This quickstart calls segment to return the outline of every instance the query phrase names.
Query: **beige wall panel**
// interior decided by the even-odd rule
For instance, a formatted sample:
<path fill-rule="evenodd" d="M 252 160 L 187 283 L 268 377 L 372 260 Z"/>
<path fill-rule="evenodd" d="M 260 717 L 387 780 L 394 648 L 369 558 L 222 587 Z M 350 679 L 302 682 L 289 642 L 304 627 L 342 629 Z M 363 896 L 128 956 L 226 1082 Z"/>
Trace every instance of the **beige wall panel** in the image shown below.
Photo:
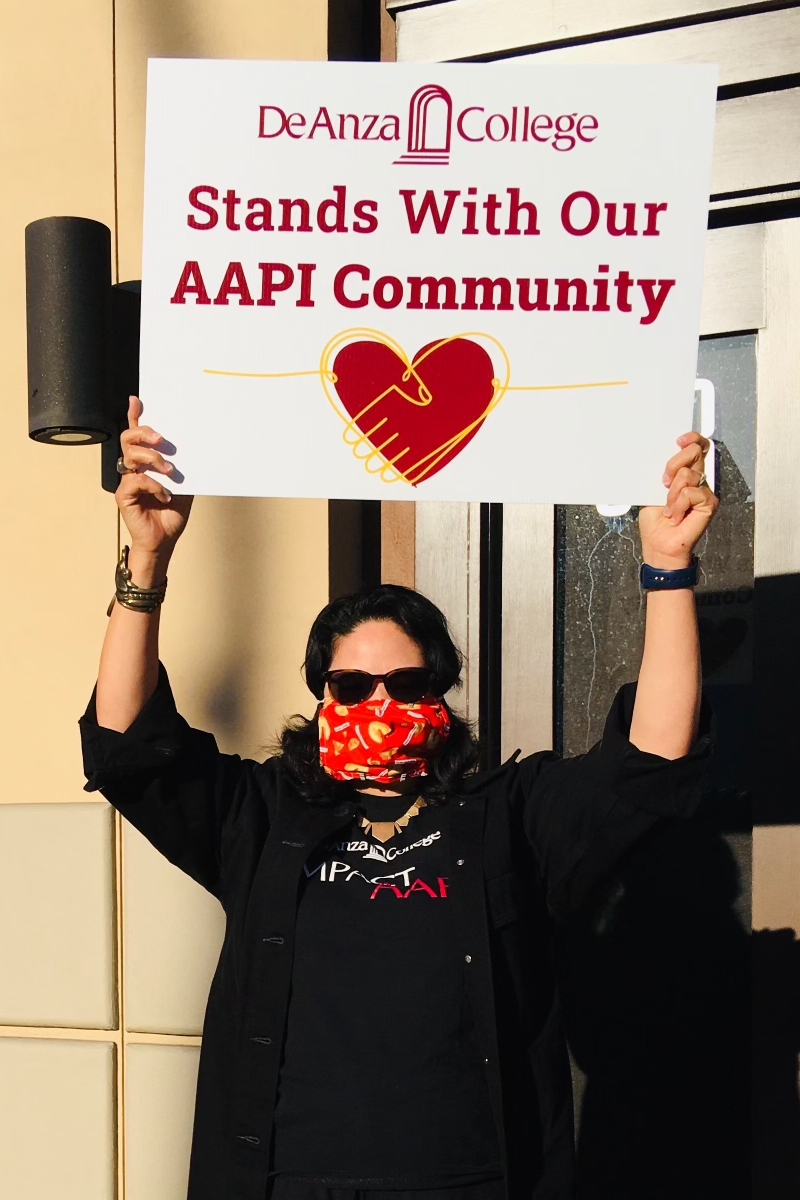
<path fill-rule="evenodd" d="M 754 867 L 753 872 L 753 928 L 758 929 L 792 928 L 800 935 L 800 826 L 792 825 L 756 827 L 753 832 Z"/>
<path fill-rule="evenodd" d="M 711 189 L 713 195 L 735 191 L 770 187 L 797 182 L 800 177 L 800 89 L 789 89 L 728 100 L 718 104 L 715 126 Z"/>
<path fill-rule="evenodd" d="M 798 485 L 798 463 L 800 459 L 800 408 L 798 404 L 798 379 L 800 375 L 800 339 L 798 335 L 798 315 L 800 311 L 800 219 L 770 222 L 765 228 L 766 327 L 758 338 L 757 379 L 758 410 L 757 427 L 755 550 L 755 576 L 781 575 L 800 572 L 800 489 Z"/>
<path fill-rule="evenodd" d="M 392 583 L 412 588 L 415 586 L 415 541 L 416 507 L 414 502 L 384 501 L 381 505 L 381 582 Z"/>
<path fill-rule="evenodd" d="M 4 522 L 0 618 L 4 680 L 0 748 L 6 766 L 0 802 L 84 799 L 76 722 L 90 691 L 113 575 L 115 544 L 113 504 L 99 489 L 99 448 L 45 446 L 27 439 L 24 228 L 28 222 L 50 215 L 83 215 L 113 226 L 112 8 L 108 0 L 78 0 L 62 5 L 3 0 L 0 17 L 0 152 L 5 185 L 0 202 L 0 359 L 3 365 L 2 411 L 9 447 L 1 479 L 3 512 L 15 515 Z"/>
<path fill-rule="evenodd" d="M 225 925 L 224 912 L 216 899 L 157 852 L 135 828 L 125 822 L 123 845 L 124 890 L 123 894 L 125 1023 L 128 1030 L 183 1034 L 200 1034 L 209 986 L 218 958 Z"/>
<path fill-rule="evenodd" d="M 397 56 L 399 61 L 438 61 L 500 52 L 510 49 L 589 37 L 604 32 L 640 27 L 751 6 L 750 0 L 603 0 L 552 0 L 548 3 L 533 3 L 529 0 L 455 0 L 449 3 L 434 3 L 407 11 L 389 0 L 389 8 L 397 10 L 398 37 Z"/>
<path fill-rule="evenodd" d="M 108 804 L 0 805 L 0 1024 L 111 1028 L 115 1021 L 115 993 L 112 856 L 113 848 L 112 812 Z"/>
<path fill-rule="evenodd" d="M 314 705 L 298 674 L 310 622 L 327 600 L 327 504 L 323 501 L 281 501 L 206 498 L 198 501 L 184 542 L 170 572 L 170 602 L 164 607 L 164 653 L 186 718 L 217 734 L 222 748 L 257 756 L 288 714 Z M 290 5 L 263 4 L 252 0 L 231 7 L 204 0 L 188 5 L 172 0 L 117 0 L 117 113 L 120 244 L 120 270 L 122 278 L 137 278 L 140 273 L 146 58 L 164 56 L 321 59 L 327 55 L 327 8 L 325 0 L 300 0 Z"/>
<path fill-rule="evenodd" d="M 554 510 L 552 505 L 526 505 L 508 504 L 504 506 L 503 533 L 502 713 L 503 717 L 501 752 L 503 759 L 519 747 L 524 754 L 552 748 L 553 599 Z"/>
<path fill-rule="evenodd" d="M 107 1043 L 4 1038 L 0 1040 L 0 1186 L 8 1200 L 114 1200 L 114 1047 Z"/>
<path fill-rule="evenodd" d="M 381 0 L 380 25 L 381 61 L 396 62 L 396 25 L 395 21 L 387 9 L 386 0 Z"/>
<path fill-rule="evenodd" d="M 529 57 L 537 62 L 576 63 L 718 63 L 720 86 L 796 73 L 800 59 L 800 9 L 781 10 L 669 29 L 656 32 L 562 47 L 540 52 Z"/>
<path fill-rule="evenodd" d="M 469 505 L 464 502 L 416 502 L 415 587 L 436 604 L 447 617 L 454 640 L 464 654 L 468 654 L 469 617 L 468 591 Z M 448 699 L 461 711 L 466 710 L 466 692 L 463 688 L 448 695 Z"/>
<path fill-rule="evenodd" d="M 447 617 L 453 638 L 465 657 L 465 668 L 462 674 L 463 686 L 448 693 L 447 700 L 472 722 L 478 719 L 479 572 L 480 566 L 480 503 L 416 502 L 415 587 L 434 602 Z"/>
<path fill-rule="evenodd" d="M 291 4 L 264 3 L 260 0 L 241 0 L 236 4 L 221 4 L 211 0 L 195 0 L 190 4 L 180 0 L 116 0 L 118 182 L 119 186 L 120 266 L 121 278 L 139 278 L 141 271 L 142 192 L 144 153 L 146 66 L 147 57 L 165 57 L 271 59 L 325 59 L 327 55 L 327 0 L 292 0 Z"/>
<path fill-rule="evenodd" d="M 759 329 L 765 325 L 764 267 L 764 225 L 752 224 L 741 226 L 711 230 L 707 233 L 706 242 L 700 330 L 701 335 L 723 334 L 737 331 Z"/>
<path fill-rule="evenodd" d="M 112 10 L 108 0 L 74 0 L 68 5 L 20 0 L 5 0 L 0 11 L 0 94 L 7 117 L 0 130 L 5 178 L 14 184 L 3 191 L 3 252 L 19 257 L 23 224 L 40 217 L 58 214 L 81 215 L 112 224 L 113 208 Z"/>
<path fill-rule="evenodd" d="M 126 1147 L 125 1180 L 125 1200 L 185 1200 L 187 1183 L 199 1051 L 192 1048 L 138 1045 L 131 1045 L 126 1050 L 125 1140 Z"/>

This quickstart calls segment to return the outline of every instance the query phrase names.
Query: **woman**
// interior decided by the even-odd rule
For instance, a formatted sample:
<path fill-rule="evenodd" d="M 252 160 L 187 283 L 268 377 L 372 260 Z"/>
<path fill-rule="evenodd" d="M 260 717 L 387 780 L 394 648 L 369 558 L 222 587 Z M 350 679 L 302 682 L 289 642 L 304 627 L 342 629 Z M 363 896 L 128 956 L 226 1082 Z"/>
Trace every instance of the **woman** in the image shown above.
<path fill-rule="evenodd" d="M 617 694 L 601 741 L 577 759 L 543 752 L 476 774 L 473 735 L 441 698 L 458 680 L 462 663 L 439 610 L 411 589 L 386 586 L 327 605 L 312 627 L 305 661 L 306 681 L 320 703 L 313 721 L 297 721 L 282 733 L 281 752 L 262 764 L 219 753 L 212 735 L 191 729 L 177 713 L 158 651 L 158 622 L 168 563 L 190 512 L 191 497 L 173 497 L 146 469 L 170 476 L 159 433 L 138 424 L 141 402 L 131 399 L 117 500 L 132 540 L 127 572 L 120 570 L 94 697 L 81 721 L 88 790 L 99 789 L 159 850 L 221 900 L 227 916 L 226 934 L 204 1017 L 188 1200 L 355 1200 L 356 1193 L 433 1200 L 564 1200 L 572 1194 L 572 1114 L 569 1072 L 550 963 L 550 939 L 555 924 L 577 909 L 626 852 L 662 816 L 688 816 L 696 806 L 708 738 L 701 733 L 699 653 L 690 567 L 693 549 L 718 506 L 702 471 L 708 443 L 698 433 L 683 434 L 664 474 L 666 506 L 640 510 L 643 555 L 650 568 L 645 646 L 638 683 Z"/>

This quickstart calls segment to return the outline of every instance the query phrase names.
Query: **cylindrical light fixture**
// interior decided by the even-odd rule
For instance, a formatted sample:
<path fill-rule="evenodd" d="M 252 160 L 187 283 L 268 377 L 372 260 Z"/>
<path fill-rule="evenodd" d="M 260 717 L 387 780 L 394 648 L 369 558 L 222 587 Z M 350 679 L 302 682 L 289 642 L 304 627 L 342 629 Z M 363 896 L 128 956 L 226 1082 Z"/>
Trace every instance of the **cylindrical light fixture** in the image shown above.
<path fill-rule="evenodd" d="M 29 435 L 35 440 L 63 445 L 105 442 L 113 433 L 108 411 L 110 389 L 111 249 L 109 228 L 98 221 L 77 217 L 48 217 L 29 224 L 25 229 L 27 310 Z"/>

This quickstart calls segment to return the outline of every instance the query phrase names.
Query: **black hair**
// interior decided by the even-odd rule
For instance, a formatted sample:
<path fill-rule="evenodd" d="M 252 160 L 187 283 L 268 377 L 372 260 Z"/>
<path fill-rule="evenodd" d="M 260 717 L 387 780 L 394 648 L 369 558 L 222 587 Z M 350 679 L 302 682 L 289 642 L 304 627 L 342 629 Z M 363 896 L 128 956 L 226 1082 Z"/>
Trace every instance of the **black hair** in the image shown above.
<path fill-rule="evenodd" d="M 461 685 L 463 657 L 451 636 L 445 616 L 427 597 L 412 589 L 398 585 L 384 584 L 376 588 L 338 598 L 324 608 L 312 624 L 307 644 L 304 665 L 305 682 L 319 701 L 324 697 L 324 674 L 329 670 L 337 639 L 348 634 L 364 622 L 374 620 L 391 621 L 405 632 L 420 648 L 425 664 L 435 676 L 434 692 L 438 696 Z M 291 718 L 281 733 L 279 744 L 283 765 L 300 794 L 309 801 L 332 801 L 352 791 L 350 783 L 337 782 L 324 772 L 320 762 L 317 715 L 310 720 L 298 715 Z M 440 803 L 457 792 L 465 774 L 477 766 L 478 744 L 470 726 L 445 703 L 451 723 L 450 733 L 431 762 L 429 774 L 420 779 L 420 791 L 430 804 Z"/>

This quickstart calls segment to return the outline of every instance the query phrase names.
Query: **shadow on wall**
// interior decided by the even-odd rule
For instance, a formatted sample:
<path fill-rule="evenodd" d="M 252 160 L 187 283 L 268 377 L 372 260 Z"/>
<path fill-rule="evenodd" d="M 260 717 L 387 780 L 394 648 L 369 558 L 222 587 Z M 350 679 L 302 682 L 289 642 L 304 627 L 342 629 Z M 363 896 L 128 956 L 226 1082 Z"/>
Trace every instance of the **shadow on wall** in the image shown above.
<path fill-rule="evenodd" d="M 709 795 L 693 820 L 666 822 L 638 848 L 593 907 L 563 932 L 560 948 L 560 976 L 568 1038 L 578 1069 L 578 1198 L 587 1200 L 750 1200 L 750 1008 L 748 935 L 738 903 L 746 891 L 749 856 L 749 812 L 745 796 L 727 793 Z"/>
<path fill-rule="evenodd" d="M 256 562 L 263 561 L 257 553 L 269 524 L 264 502 L 250 498 L 216 497 L 207 506 L 208 533 L 215 552 L 215 578 L 218 613 L 213 646 L 217 666 L 204 702 L 214 726 L 219 733 L 230 737 L 240 730 L 244 716 L 242 709 L 247 697 L 257 686 L 253 673 L 258 657 L 254 652 L 253 633 L 266 610 L 263 574 L 255 569 Z"/>
<path fill-rule="evenodd" d="M 792 929 L 760 930 L 754 934 L 753 955 L 754 987 L 753 992 L 754 1039 L 753 1052 L 753 1098 L 754 1120 L 753 1156 L 753 1195 L 756 1200 L 796 1200 L 800 1193 L 800 1106 L 798 1102 L 798 1055 L 800 1051 L 800 942 Z"/>
<path fill-rule="evenodd" d="M 800 575 L 757 579 L 754 600 L 754 704 L 742 693 L 713 696 L 720 726 L 710 791 L 691 822 L 664 822 L 632 855 L 603 894 L 562 933 L 559 951 L 564 1014 L 574 1061 L 578 1116 L 578 1198 L 582 1200 L 794 1200 L 800 1195 L 800 1097 L 798 1093 L 798 1054 L 800 1050 L 800 942 L 794 929 L 759 930 L 750 943 L 748 918 L 750 793 L 756 822 L 765 826 L 797 824 L 797 680 L 800 676 Z M 732 776 L 752 784 L 752 793 L 730 787 Z M 759 861 L 759 871 L 769 872 L 770 862 Z"/>
<path fill-rule="evenodd" d="M 756 1200 L 795 1200 L 800 1194 L 800 1106 L 798 1102 L 798 1057 L 800 1042 L 800 931 L 783 928 L 754 933 L 753 962 L 754 1069 L 753 1074 L 753 1194 Z M 797 753 L 798 681 L 800 677 L 800 574 L 760 577 L 755 586 L 755 649 L 757 771 L 754 787 L 756 825 L 797 825 L 798 817 Z M 759 862 L 760 872 L 768 872 L 771 864 Z"/>
<path fill-rule="evenodd" d="M 135 19 L 137 35 L 148 47 L 148 55 L 158 57 L 213 57 L 220 52 L 210 39 L 208 29 L 204 29 L 192 4 L 184 0 L 141 0 L 135 8 Z"/>

